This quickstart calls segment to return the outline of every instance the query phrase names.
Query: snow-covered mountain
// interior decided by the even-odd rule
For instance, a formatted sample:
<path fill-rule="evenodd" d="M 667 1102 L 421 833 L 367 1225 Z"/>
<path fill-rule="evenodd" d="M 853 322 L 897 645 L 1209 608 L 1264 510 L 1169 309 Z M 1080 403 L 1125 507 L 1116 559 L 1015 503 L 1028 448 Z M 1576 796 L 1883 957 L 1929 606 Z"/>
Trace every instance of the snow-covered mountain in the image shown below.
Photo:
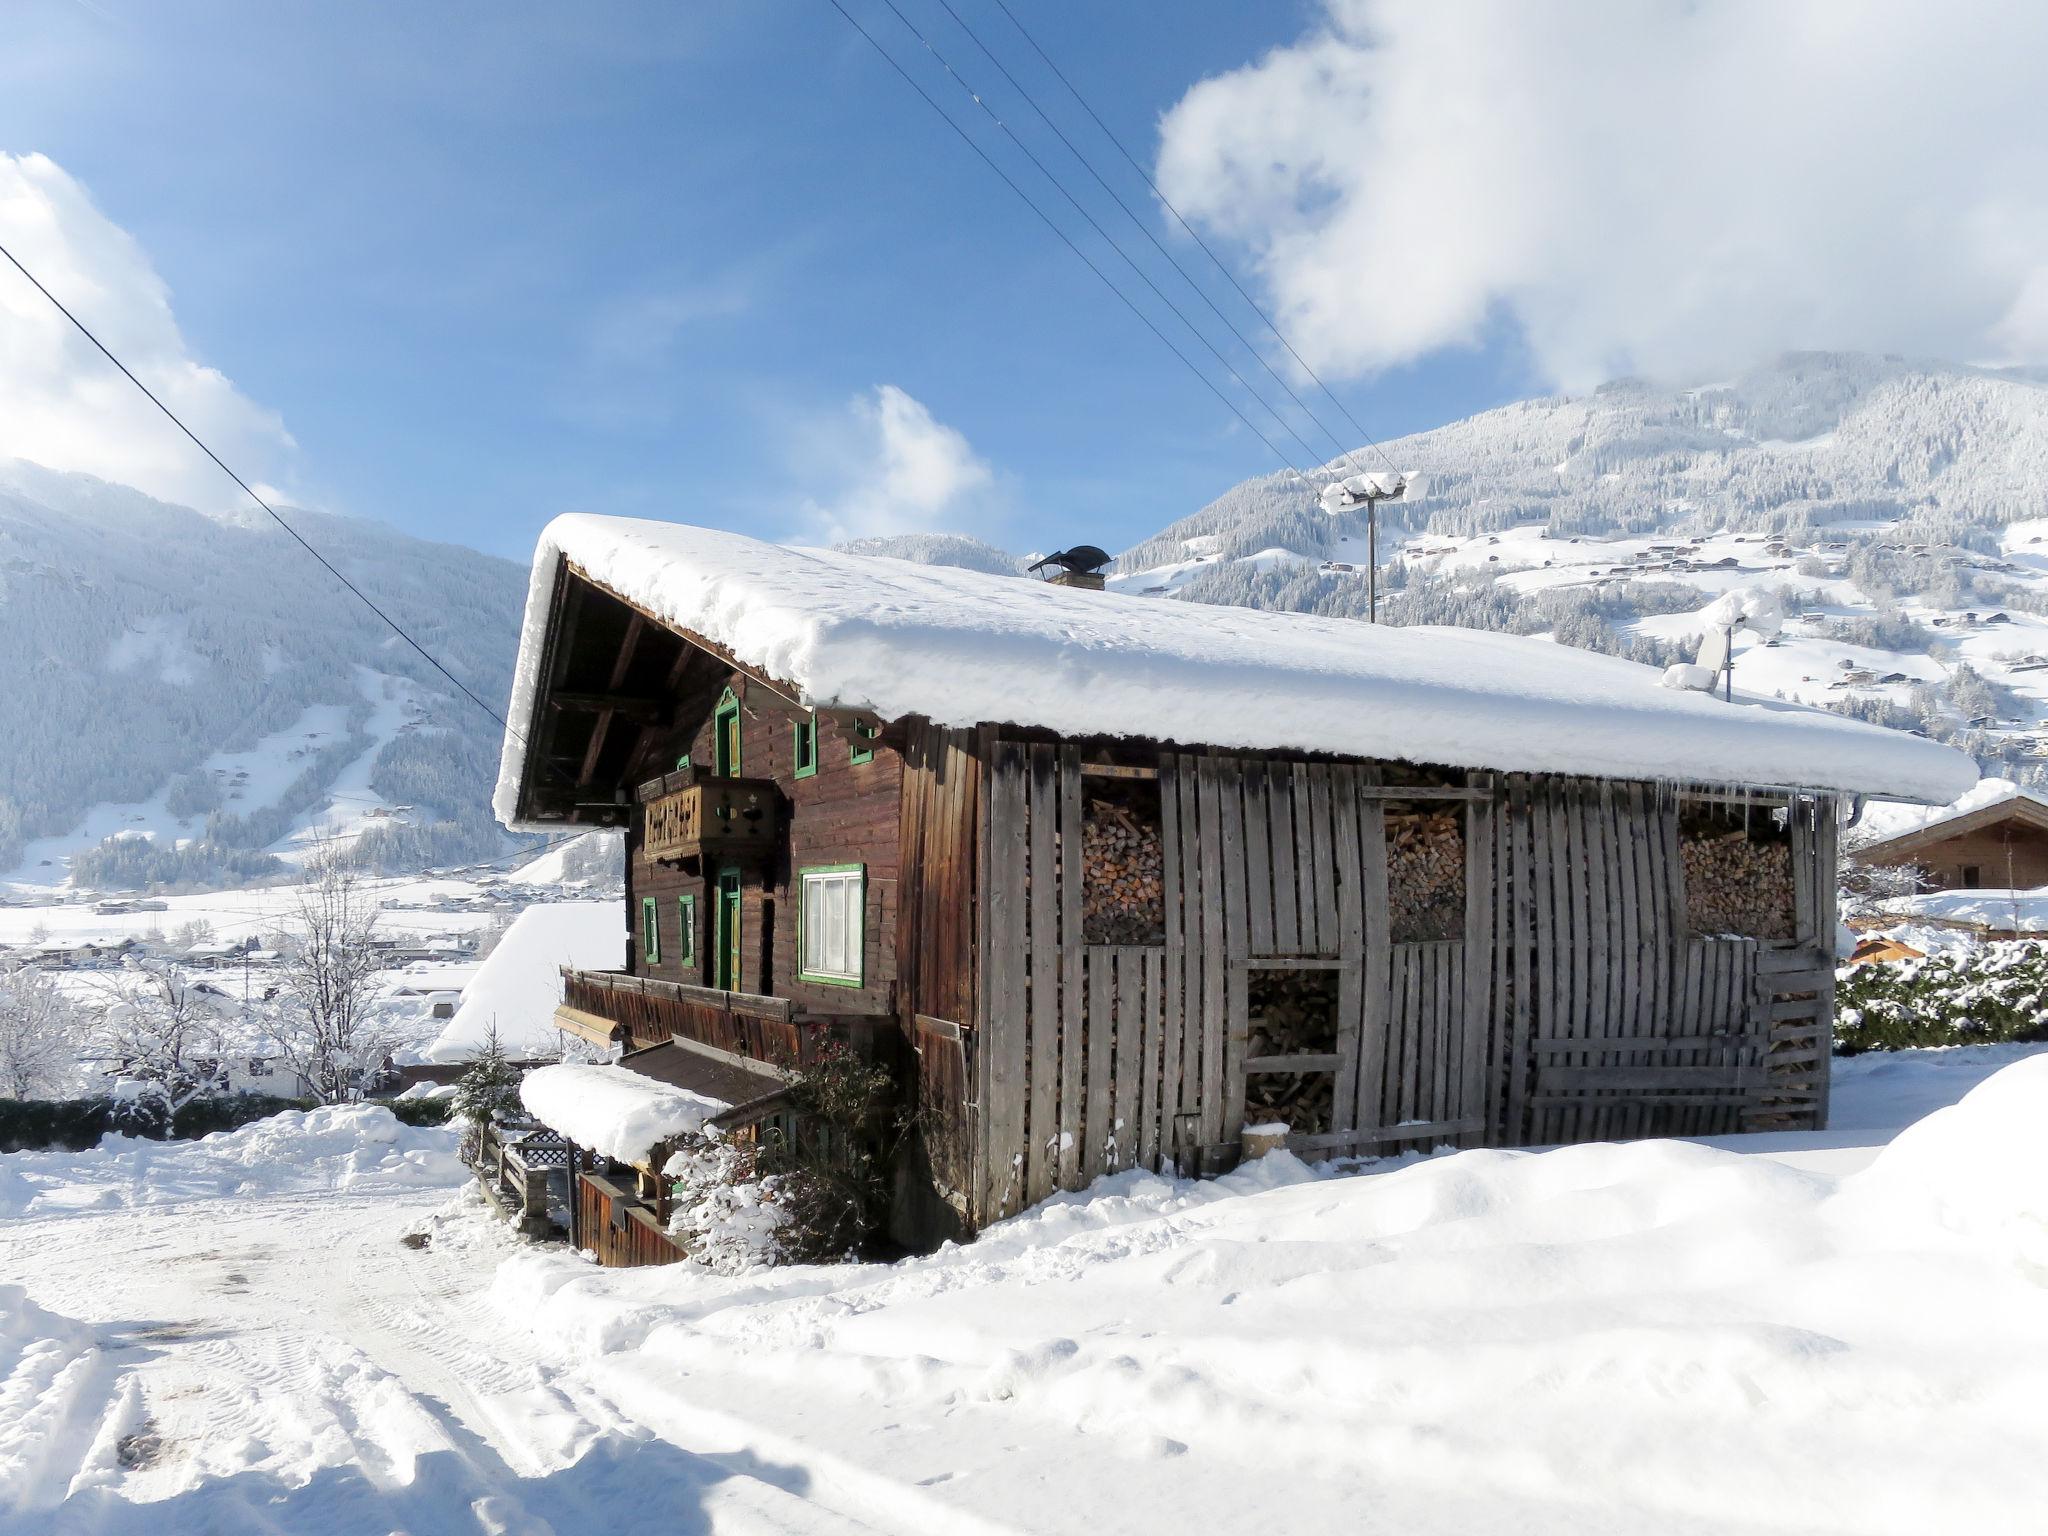
<path fill-rule="evenodd" d="M 260 878 L 334 837 L 355 839 L 375 864 L 396 870 L 499 853 L 510 847 L 486 810 L 499 730 L 271 523 L 213 518 L 109 483 L 0 461 L 0 638 L 13 683 L 0 692 L 0 877 L 42 886 L 74 874 L 99 888 Z M 506 697 L 526 574 L 515 564 L 463 548 L 420 541 L 378 523 L 298 511 L 289 515 L 304 534 L 486 701 Z"/>
<path fill-rule="evenodd" d="M 1803 699 L 1957 742 L 1993 771 L 2038 784 L 2048 769 L 2048 378 L 2031 370 L 1993 370 L 1855 354 L 1790 354 L 1730 380 L 1683 388 L 1623 380 L 1587 396 L 1534 399 L 1479 414 L 1328 466 L 1335 474 L 1392 467 L 1424 476 L 1423 499 L 1381 508 L 1381 618 L 1395 623 L 1437 622 L 1516 630 L 1662 663 L 1688 656 L 1706 626 L 1700 610 L 1728 589 L 1777 588 L 1792 618 L 1782 635 L 1738 637 L 1737 689 Z M 1111 582 L 1121 592 L 1362 617 L 1367 610 L 1364 513 L 1324 514 L 1301 478 L 1284 473 L 1249 480 L 1122 554 Z"/>

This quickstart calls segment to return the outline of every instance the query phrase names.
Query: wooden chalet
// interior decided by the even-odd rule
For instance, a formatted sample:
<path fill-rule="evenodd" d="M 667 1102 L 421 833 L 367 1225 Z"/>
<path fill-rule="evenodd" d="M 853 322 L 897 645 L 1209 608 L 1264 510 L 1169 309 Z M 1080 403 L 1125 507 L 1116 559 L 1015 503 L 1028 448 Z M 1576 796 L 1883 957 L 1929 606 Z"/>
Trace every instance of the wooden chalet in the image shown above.
<path fill-rule="evenodd" d="M 2015 787 L 1998 798 L 1930 820 L 1917 828 L 1856 848 L 1853 858 L 1865 866 L 1905 868 L 1914 871 L 1923 890 L 2032 889 L 2048 884 L 2048 800 Z"/>
<path fill-rule="evenodd" d="M 549 528 L 537 557 L 497 810 L 517 827 L 616 826 L 627 833 L 629 960 L 620 973 L 569 973 L 559 1023 L 636 1061 L 669 1042 L 669 1081 L 689 1084 L 691 1063 L 801 1062 L 828 1035 L 850 1036 L 888 1062 L 922 1113 L 900 1173 L 899 1238 L 929 1245 L 1125 1167 L 1216 1174 L 1239 1160 L 1249 1127 L 1308 1158 L 1825 1124 L 1829 1093 L 1837 828 L 1859 794 L 1947 800 L 1975 778 L 1967 759 L 1932 743 L 1838 718 L 1659 689 L 1654 671 L 1533 641 L 1219 609 L 767 544 L 673 525 L 574 516 Z"/>

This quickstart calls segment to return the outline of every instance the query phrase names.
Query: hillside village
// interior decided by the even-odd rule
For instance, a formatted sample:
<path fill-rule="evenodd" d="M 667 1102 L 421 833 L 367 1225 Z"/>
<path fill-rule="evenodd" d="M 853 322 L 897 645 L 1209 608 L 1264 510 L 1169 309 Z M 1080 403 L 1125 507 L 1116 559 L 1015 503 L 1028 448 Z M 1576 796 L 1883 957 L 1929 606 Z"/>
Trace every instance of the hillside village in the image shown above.
<path fill-rule="evenodd" d="M 2001 7 L 1308 0 L 1300 7 L 848 0 L 812 7 L 170 7 L 22 0 L 0 46 L 0 1536 L 1087 1536 L 1294 1529 L 1385 1536 L 1974 1536 L 2042 1527 L 2048 1468 L 2048 277 L 2046 11 Z"/>

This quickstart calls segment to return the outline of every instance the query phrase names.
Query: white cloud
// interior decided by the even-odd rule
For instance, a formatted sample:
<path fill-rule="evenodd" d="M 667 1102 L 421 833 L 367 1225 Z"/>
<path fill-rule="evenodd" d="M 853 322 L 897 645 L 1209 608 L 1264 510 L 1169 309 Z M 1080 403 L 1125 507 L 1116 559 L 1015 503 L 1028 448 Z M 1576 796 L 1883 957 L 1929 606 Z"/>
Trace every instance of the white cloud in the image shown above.
<path fill-rule="evenodd" d="M 168 289 L 137 242 L 100 212 L 80 184 L 44 155 L 0 155 L 0 241 L 188 425 L 251 482 L 279 477 L 294 447 L 278 416 L 245 398 L 224 375 L 194 359 L 171 311 Z M 54 469 L 80 471 L 204 510 L 229 510 L 241 499 L 233 486 L 10 265 L 0 260 L 0 457 L 26 459 Z"/>
<path fill-rule="evenodd" d="M 958 531 L 961 520 L 982 512 L 995 479 L 988 465 L 975 454 L 963 433 L 936 420 L 927 407 L 895 385 L 884 384 L 850 402 L 843 416 L 826 425 L 803 457 L 813 473 L 821 462 L 835 467 L 827 478 L 839 482 L 832 494 L 807 496 L 803 505 L 809 536 L 831 543 L 859 537 L 939 530 Z"/>
<path fill-rule="evenodd" d="M 1329 0 L 1317 29 L 1249 66 L 1198 84 L 1163 119 L 1159 182 L 1184 213 L 1247 247 L 1291 340 L 1316 367 L 1358 374 L 1480 339 L 1502 319 L 1518 327 L 1538 368 L 1558 383 L 1579 388 L 1622 371 L 1697 375 L 1791 347 L 1870 348 L 1974 359 L 2048 358 L 2048 98 L 2037 77 L 2048 48 L 2048 6 L 2009 0 L 1940 7 L 1903 0 L 1642 0 L 1638 3 L 1389 4 L 1389 0 Z"/>

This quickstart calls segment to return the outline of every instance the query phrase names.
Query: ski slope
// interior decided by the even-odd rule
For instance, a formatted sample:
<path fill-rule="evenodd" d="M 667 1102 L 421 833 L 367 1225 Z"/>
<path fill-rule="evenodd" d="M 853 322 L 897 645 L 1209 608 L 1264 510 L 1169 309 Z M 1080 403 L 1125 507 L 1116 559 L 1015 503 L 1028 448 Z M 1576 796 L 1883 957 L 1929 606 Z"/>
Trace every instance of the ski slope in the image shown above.
<path fill-rule="evenodd" d="M 198 1143 L 0 1157 L 0 1536 L 582 1536 L 586 1533 L 965 1533 L 1327 1529 L 1364 1533 L 1940 1533 L 2034 1529 L 2048 1489 L 2037 1418 L 2048 1375 L 2048 1206 L 2040 1181 L 2048 1049 L 1992 1046 L 1839 1062 L 1836 1131 L 1819 1135 L 1457 1154 L 1328 1178 L 1282 1155 L 1206 1185 L 1128 1174 L 1036 1209 L 966 1246 L 895 1264 L 712 1277 L 689 1268 L 601 1272 L 558 1249 L 528 1249 L 459 1188 L 450 1132 L 403 1130 L 376 1108 L 264 1123 Z"/>

